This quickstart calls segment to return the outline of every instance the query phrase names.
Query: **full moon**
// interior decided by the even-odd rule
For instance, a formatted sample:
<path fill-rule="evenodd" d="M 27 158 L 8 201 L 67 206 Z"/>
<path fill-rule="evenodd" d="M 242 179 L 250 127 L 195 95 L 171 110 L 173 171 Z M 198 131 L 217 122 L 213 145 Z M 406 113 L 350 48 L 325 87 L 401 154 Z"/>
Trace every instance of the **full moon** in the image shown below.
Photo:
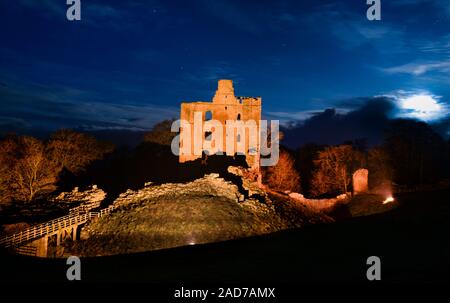
<path fill-rule="evenodd" d="M 400 100 L 400 107 L 403 111 L 403 116 L 420 119 L 426 121 L 438 119 L 442 117 L 445 113 L 443 106 L 440 104 L 436 98 L 430 95 L 423 94 L 419 94 L 406 97 Z"/>

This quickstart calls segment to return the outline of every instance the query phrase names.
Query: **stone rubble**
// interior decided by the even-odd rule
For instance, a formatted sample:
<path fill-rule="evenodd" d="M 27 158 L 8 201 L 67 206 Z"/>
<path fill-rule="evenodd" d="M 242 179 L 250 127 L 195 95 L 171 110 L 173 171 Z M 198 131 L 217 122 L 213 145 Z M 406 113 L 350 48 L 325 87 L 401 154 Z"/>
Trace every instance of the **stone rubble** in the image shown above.
<path fill-rule="evenodd" d="M 79 206 L 81 206 L 88 210 L 100 207 L 102 201 L 106 198 L 106 194 L 103 190 L 98 188 L 97 185 L 93 185 L 85 191 L 79 191 L 79 187 L 75 187 L 71 192 L 64 192 L 60 193 L 57 197 L 53 198 L 53 202 L 71 204 L 75 204 L 80 203 Z"/>
<path fill-rule="evenodd" d="M 204 176 L 204 177 L 188 183 L 167 183 L 159 185 L 154 185 L 150 182 L 145 183 L 145 188 L 136 191 L 128 190 L 120 195 L 114 202 L 114 206 L 122 206 L 139 201 L 155 199 L 162 196 L 169 196 L 173 197 L 186 195 L 193 196 L 197 195 L 202 196 L 212 196 L 223 197 L 236 202 L 240 201 L 241 194 L 237 186 L 231 182 L 227 181 L 219 177 L 219 174 L 212 173 Z"/>

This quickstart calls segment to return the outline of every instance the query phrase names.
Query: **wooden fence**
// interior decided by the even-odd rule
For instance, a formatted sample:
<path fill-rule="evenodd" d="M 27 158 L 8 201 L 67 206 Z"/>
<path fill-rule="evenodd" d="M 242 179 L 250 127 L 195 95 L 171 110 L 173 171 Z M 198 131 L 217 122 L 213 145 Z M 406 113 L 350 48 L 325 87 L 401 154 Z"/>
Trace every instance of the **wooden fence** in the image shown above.
<path fill-rule="evenodd" d="M 101 217 L 112 212 L 115 207 L 111 206 L 110 207 L 103 209 L 98 212 L 87 212 L 83 213 L 80 209 L 77 210 L 76 208 L 67 215 L 44 223 L 37 224 L 17 233 L 4 237 L 0 239 L 0 246 L 7 247 L 16 247 L 22 244 L 41 237 L 52 234 L 69 227 L 81 225 L 94 218 Z"/>

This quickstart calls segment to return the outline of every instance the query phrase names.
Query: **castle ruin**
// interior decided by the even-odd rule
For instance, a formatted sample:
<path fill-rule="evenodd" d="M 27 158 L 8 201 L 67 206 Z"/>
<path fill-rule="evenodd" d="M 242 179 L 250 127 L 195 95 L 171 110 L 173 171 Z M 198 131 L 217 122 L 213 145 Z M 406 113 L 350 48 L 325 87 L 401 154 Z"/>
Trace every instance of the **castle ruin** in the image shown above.
<path fill-rule="evenodd" d="M 261 109 L 261 97 L 235 97 L 232 80 L 219 80 L 217 90 L 211 102 L 182 102 L 181 109 L 180 119 L 189 122 L 191 129 L 189 133 L 191 134 L 191 150 L 194 150 L 194 144 L 200 144 L 193 139 L 194 131 L 194 118 L 195 114 L 201 113 L 202 117 L 202 127 L 208 120 L 218 120 L 223 126 L 222 146 L 216 148 L 221 152 L 226 151 L 227 134 L 226 129 L 226 124 L 235 121 L 241 121 L 244 123 L 248 121 L 255 121 L 257 132 L 252 132 L 245 128 L 245 135 L 236 131 L 232 134 L 236 152 L 238 144 L 244 144 L 241 140 L 245 140 L 245 149 L 244 155 L 247 163 L 250 168 L 259 171 L 260 161 L 260 131 Z M 179 163 L 195 160 L 202 157 L 202 155 L 188 154 L 179 154 Z M 203 140 L 208 140 L 208 133 L 203 131 Z M 183 128 L 180 129 L 180 137 L 183 138 Z M 256 142 L 256 146 L 249 143 Z M 180 146 L 184 143 L 180 140 Z M 227 150 L 226 154 L 230 156 Z"/>

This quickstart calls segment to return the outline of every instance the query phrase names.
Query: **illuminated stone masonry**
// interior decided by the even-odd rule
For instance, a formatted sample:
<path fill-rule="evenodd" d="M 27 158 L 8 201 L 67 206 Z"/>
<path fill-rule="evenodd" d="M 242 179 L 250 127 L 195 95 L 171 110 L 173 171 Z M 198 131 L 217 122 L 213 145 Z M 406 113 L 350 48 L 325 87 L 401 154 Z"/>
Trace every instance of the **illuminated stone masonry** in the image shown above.
<path fill-rule="evenodd" d="M 201 113 L 202 117 L 202 126 L 207 122 L 211 120 L 219 121 L 223 126 L 222 131 L 223 133 L 222 140 L 218 140 L 221 146 L 214 146 L 218 151 L 233 157 L 235 152 L 231 154 L 227 148 L 227 142 L 231 139 L 234 145 L 234 151 L 240 150 L 237 145 L 245 146 L 244 153 L 248 166 L 259 171 L 260 161 L 260 137 L 261 105 L 261 97 L 235 97 L 232 80 L 218 80 L 218 88 L 211 102 L 182 102 L 181 109 L 180 119 L 189 122 L 191 128 L 190 132 L 190 138 L 191 150 L 195 150 L 195 148 L 204 148 L 203 142 L 211 139 L 207 132 L 204 131 L 204 127 L 202 127 L 202 143 L 193 139 L 195 134 L 194 125 L 195 116 Z M 244 127 L 244 133 L 234 129 L 234 135 L 227 132 L 227 127 L 231 121 L 240 123 L 241 120 L 243 123 L 255 121 L 256 125 L 256 132 Z M 194 153 L 186 154 L 179 153 L 179 163 L 195 160 L 203 156 Z M 181 128 L 179 137 L 183 138 L 183 132 L 187 130 Z M 184 142 L 180 141 L 180 149 Z M 232 138 L 227 137 L 228 133 Z M 212 145 L 218 142 L 215 141 Z M 257 144 L 250 144 L 254 142 Z"/>

